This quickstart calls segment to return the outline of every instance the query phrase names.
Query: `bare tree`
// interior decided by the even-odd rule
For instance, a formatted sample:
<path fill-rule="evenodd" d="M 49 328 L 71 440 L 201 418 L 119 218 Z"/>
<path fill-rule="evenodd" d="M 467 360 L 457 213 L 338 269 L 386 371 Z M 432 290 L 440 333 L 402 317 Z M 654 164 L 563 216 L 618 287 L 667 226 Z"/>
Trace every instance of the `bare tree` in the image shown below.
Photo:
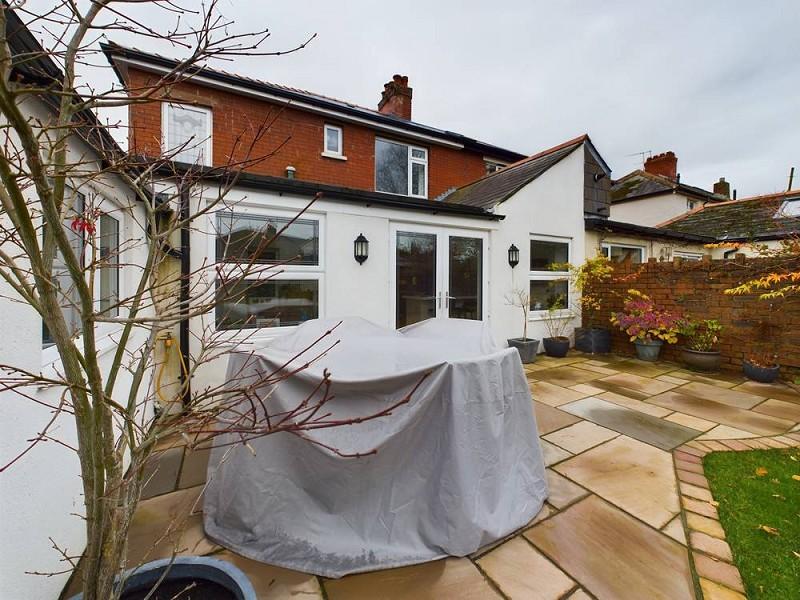
<path fill-rule="evenodd" d="M 96 116 L 96 110 L 162 102 L 211 59 L 228 60 L 244 56 L 275 56 L 284 52 L 262 50 L 268 30 L 233 34 L 235 25 L 220 15 L 216 0 L 200 5 L 173 0 L 95 0 L 81 9 L 76 1 L 62 0 L 45 12 L 31 13 L 21 1 L 12 8 L 0 3 L 0 204 L 0 276 L 10 291 L 1 301 L 28 304 L 41 318 L 47 339 L 59 357 L 51 371 L 33 372 L 12 364 L 0 366 L 0 389 L 46 405 L 52 412 L 51 424 L 61 415 L 71 415 L 77 432 L 77 447 L 64 449 L 78 454 L 82 479 L 87 543 L 81 558 L 60 549 L 71 570 L 80 558 L 84 599 L 99 600 L 118 597 L 121 590 L 115 581 L 125 566 L 127 533 L 142 490 L 143 469 L 160 440 L 182 434 L 192 443 L 205 442 L 222 432 L 235 432 L 243 444 L 255 437 L 281 432 L 303 436 L 304 432 L 354 422 L 333 419 L 326 405 L 332 399 L 330 376 L 326 373 L 317 390 L 291 410 L 274 414 L 253 391 L 264 385 L 275 385 L 313 364 L 336 344 L 332 329 L 280 368 L 256 381 L 243 373 L 229 373 L 226 383 L 201 389 L 189 389 L 193 374 L 232 351 L 225 337 L 210 328 L 197 337 L 191 358 L 179 353 L 179 377 L 165 383 L 163 369 L 174 356 L 173 331 L 177 325 L 194 317 L 231 309 L 248 292 L 248 277 L 277 275 L 285 263 L 263 262 L 259 258 L 306 209 L 278 229 L 256 231 L 244 244 L 251 256 L 223 269 L 212 258 L 190 272 L 176 268 L 182 245 L 177 241 L 212 211 L 230 207 L 227 197 L 242 171 L 269 156 L 253 152 L 259 141 L 267 138 L 278 110 L 237 138 L 237 153 L 225 165 L 211 168 L 177 162 L 185 151 L 204 141 L 191 139 L 152 158 L 122 152 Z M 134 34 L 145 40 L 167 40 L 188 57 L 144 87 L 97 91 L 77 77 L 80 68 L 100 61 L 97 38 L 117 32 Z M 12 468 L 35 444 L 54 440 L 47 426 L 0 471 Z M 125 273 L 134 283 L 106 295 L 102 281 Z M 98 350 L 102 335 L 109 335 L 115 347 L 110 360 L 101 363 Z M 124 218 L 134 230 L 108 230 L 103 224 Z M 140 19 L 142 5 L 162 10 L 162 18 Z M 381 418 L 410 399 L 412 389 L 402 401 L 365 418 Z M 56 390 L 50 404 L 36 390 Z M 273 139 L 270 154 L 279 151 L 285 140 Z M 31 31 L 50 39 L 40 45 Z M 200 193 L 207 202 L 191 202 Z"/>

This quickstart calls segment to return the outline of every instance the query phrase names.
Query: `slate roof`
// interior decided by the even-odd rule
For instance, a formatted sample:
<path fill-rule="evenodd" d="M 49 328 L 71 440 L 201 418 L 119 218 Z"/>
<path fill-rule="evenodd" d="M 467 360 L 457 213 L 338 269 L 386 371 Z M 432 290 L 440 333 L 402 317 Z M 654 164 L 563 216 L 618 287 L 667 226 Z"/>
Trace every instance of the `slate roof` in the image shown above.
<path fill-rule="evenodd" d="M 554 147 L 519 161 L 455 190 L 444 198 L 444 203 L 449 203 L 480 207 L 487 209 L 506 200 L 524 186 L 537 178 L 589 140 L 589 136 L 585 134 Z"/>
<path fill-rule="evenodd" d="M 718 195 L 698 187 L 676 182 L 664 177 L 646 172 L 642 170 L 636 170 L 615 181 L 612 186 L 610 194 L 611 202 L 615 203 L 644 198 L 667 193 L 676 192 L 711 202 L 719 202 L 727 200 L 725 196 Z"/>
<path fill-rule="evenodd" d="M 488 157 L 511 161 L 519 160 L 525 155 L 454 132 L 437 128 L 383 113 L 357 104 L 297 88 L 277 84 L 228 72 L 220 69 L 203 66 L 198 66 L 188 70 L 187 75 L 202 77 L 216 82 L 267 94 L 291 101 L 301 102 L 320 108 L 412 132 L 440 138 L 462 145 L 467 149 L 483 153 Z M 100 46 L 121 82 L 126 82 L 123 71 L 125 59 L 164 69 L 173 69 L 181 61 L 158 54 L 146 52 L 136 48 L 126 47 L 113 42 L 103 42 Z"/>
<path fill-rule="evenodd" d="M 695 210 L 663 223 L 659 227 L 675 231 L 711 236 L 720 241 L 745 241 L 763 239 L 777 239 L 800 233 L 800 217 L 787 216 L 779 213 L 782 203 L 787 200 L 796 198 L 800 203 L 800 189 L 784 192 L 716 203 L 710 203 Z"/>

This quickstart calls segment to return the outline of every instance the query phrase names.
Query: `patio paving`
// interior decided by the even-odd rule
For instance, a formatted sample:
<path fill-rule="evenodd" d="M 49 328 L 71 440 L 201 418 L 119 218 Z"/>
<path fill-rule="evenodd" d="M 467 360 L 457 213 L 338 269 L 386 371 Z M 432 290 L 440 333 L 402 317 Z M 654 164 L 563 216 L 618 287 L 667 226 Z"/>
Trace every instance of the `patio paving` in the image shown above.
<path fill-rule="evenodd" d="M 744 447 L 768 447 L 779 442 L 763 438 L 800 430 L 800 393 L 782 384 L 756 384 L 734 374 L 699 375 L 668 362 L 646 363 L 628 357 L 571 354 L 564 359 L 541 358 L 527 368 L 551 495 L 539 515 L 525 528 L 467 558 L 453 557 L 427 564 L 348 576 L 331 580 L 258 563 L 219 548 L 204 536 L 197 500 L 204 482 L 208 451 L 164 447 L 159 465 L 154 465 L 130 535 L 131 560 L 152 559 L 171 554 L 209 554 L 234 563 L 246 572 L 261 599 L 306 598 L 359 600 L 525 598 L 553 600 L 669 598 L 732 598 L 714 557 L 726 558 L 729 553 L 698 458 L 706 451 Z M 690 544 L 708 556 L 690 563 L 684 522 L 691 530 Z M 168 528 L 172 515 L 191 509 L 193 514 Z"/>

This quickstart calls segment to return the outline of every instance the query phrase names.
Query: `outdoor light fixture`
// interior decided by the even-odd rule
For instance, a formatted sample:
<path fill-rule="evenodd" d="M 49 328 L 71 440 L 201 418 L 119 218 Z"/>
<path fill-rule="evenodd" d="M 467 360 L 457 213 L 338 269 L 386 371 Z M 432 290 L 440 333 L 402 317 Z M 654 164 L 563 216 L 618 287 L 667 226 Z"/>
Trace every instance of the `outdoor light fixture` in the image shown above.
<path fill-rule="evenodd" d="M 508 260 L 509 264 L 513 269 L 519 262 L 519 250 L 513 243 L 508 250 Z"/>
<path fill-rule="evenodd" d="M 368 256 L 369 242 L 361 232 L 358 237 L 354 241 L 354 258 L 359 264 L 363 264 L 367 260 Z"/>

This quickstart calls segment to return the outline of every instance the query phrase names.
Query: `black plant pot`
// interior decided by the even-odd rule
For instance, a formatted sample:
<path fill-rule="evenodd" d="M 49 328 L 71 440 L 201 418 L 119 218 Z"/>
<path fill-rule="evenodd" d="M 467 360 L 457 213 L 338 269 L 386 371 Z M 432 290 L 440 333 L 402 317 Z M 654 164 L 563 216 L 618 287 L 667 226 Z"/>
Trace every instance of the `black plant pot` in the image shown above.
<path fill-rule="evenodd" d="M 562 337 L 543 338 L 543 343 L 546 355 L 551 357 L 562 358 L 566 356 L 569 350 L 570 344 L 569 338 L 561 336 Z"/>
<path fill-rule="evenodd" d="M 746 360 L 743 360 L 743 371 L 746 377 L 752 380 L 762 383 L 771 383 L 778 379 L 780 366 L 768 367 L 761 367 L 753 364 Z"/>
<path fill-rule="evenodd" d="M 539 340 L 528 338 L 512 338 L 507 340 L 509 346 L 517 349 L 523 364 L 535 363 L 539 345 Z"/>
<path fill-rule="evenodd" d="M 607 329 L 593 327 L 591 328 L 582 328 L 575 328 L 575 349 L 587 353 L 598 354 L 611 353 L 611 331 Z"/>
<path fill-rule="evenodd" d="M 714 371 L 718 371 L 721 363 L 721 355 L 719 351 L 701 351 L 693 350 L 684 347 L 680 349 L 681 354 L 681 358 L 688 367 L 694 370 L 704 371 L 709 372 Z"/>

